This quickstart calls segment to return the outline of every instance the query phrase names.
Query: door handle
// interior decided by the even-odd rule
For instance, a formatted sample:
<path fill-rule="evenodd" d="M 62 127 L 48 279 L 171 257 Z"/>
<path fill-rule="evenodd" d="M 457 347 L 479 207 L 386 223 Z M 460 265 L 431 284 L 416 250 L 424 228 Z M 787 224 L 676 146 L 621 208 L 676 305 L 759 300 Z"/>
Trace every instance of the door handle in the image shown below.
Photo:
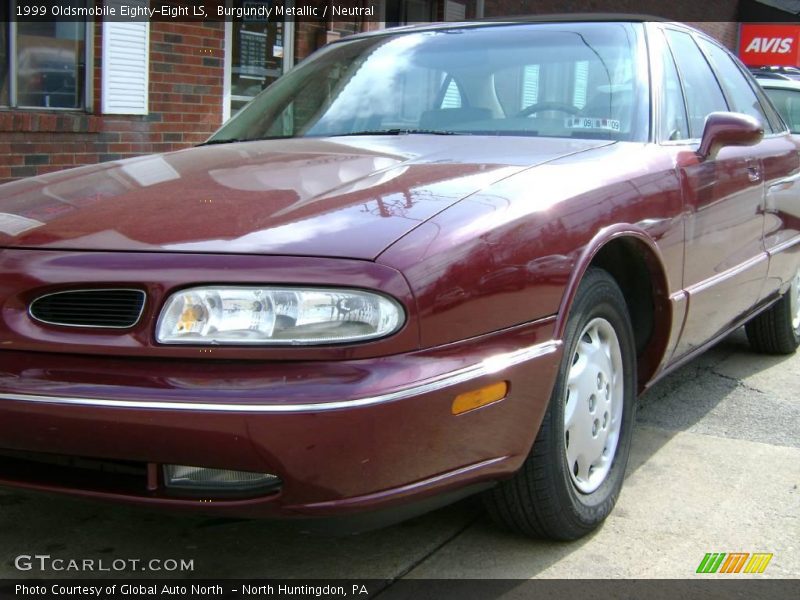
<path fill-rule="evenodd" d="M 761 169 L 758 161 L 753 159 L 748 159 L 747 162 L 747 167 L 746 165 L 748 179 L 752 182 L 757 182 L 761 180 Z"/>

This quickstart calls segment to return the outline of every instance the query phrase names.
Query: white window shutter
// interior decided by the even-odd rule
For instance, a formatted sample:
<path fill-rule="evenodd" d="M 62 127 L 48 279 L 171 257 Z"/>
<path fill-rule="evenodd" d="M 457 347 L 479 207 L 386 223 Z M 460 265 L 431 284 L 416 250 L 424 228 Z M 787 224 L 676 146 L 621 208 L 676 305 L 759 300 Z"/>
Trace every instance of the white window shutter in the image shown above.
<path fill-rule="evenodd" d="M 456 21 L 464 21 L 466 13 L 466 5 L 463 3 L 447 0 L 445 3 L 445 11 L 444 20 L 449 22 Z"/>
<path fill-rule="evenodd" d="M 143 115 L 148 114 L 149 56 L 149 21 L 132 21 L 120 22 L 104 21 L 102 31 L 102 87 L 101 94 L 103 114 L 120 114 Z M 147 6 L 147 0 L 127 0 L 124 4 Z M 117 6 L 118 13 L 122 0 L 107 0 L 105 4 Z"/>

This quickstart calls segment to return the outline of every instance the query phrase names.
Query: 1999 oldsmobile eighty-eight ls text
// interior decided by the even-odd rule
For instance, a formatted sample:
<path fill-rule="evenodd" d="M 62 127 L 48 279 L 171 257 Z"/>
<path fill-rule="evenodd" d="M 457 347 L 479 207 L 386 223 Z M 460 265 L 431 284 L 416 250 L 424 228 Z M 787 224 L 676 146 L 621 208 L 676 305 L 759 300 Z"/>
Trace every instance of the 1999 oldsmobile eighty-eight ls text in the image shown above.
<path fill-rule="evenodd" d="M 60 172 L 0 186 L 0 484 L 177 509 L 263 517 L 376 517 L 406 508 L 420 509 L 480 491 L 496 521 L 527 534 L 571 540 L 592 530 L 610 513 L 620 491 L 630 447 L 636 395 L 744 322 L 753 348 L 771 353 L 793 353 L 800 340 L 800 161 L 797 143 L 751 76 L 729 52 L 701 33 L 676 24 L 575 18 L 564 20 L 434 25 L 360 35 L 330 45 L 271 86 L 204 144 L 196 148 Z"/>

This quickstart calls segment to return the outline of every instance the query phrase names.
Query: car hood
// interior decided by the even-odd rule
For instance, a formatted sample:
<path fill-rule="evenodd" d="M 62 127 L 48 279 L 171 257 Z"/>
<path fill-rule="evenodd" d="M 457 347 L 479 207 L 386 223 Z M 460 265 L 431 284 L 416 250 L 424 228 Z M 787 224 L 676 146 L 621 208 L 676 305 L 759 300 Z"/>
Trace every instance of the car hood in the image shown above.
<path fill-rule="evenodd" d="M 283 254 L 373 259 L 400 237 L 454 203 L 524 169 L 611 142 L 559 139 L 459 136 L 402 135 L 314 139 L 308 138 L 246 142 L 207 146 L 83 167 L 0 185 L 0 247 L 72 250 Z"/>

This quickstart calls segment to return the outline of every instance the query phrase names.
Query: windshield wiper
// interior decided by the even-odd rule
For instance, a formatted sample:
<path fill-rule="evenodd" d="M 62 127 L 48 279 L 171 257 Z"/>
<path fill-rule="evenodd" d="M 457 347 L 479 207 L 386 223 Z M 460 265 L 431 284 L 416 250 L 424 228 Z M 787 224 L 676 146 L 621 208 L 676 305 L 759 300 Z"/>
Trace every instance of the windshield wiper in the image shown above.
<path fill-rule="evenodd" d="M 393 128 L 389 129 L 385 129 L 367 130 L 327 135 L 323 137 L 359 136 L 382 135 L 408 135 L 412 134 L 435 135 L 472 135 L 468 132 L 462 132 L 442 130 L 407 128 Z"/>
<path fill-rule="evenodd" d="M 278 139 L 290 139 L 292 136 L 263 136 L 265 137 L 245 138 L 235 138 L 213 139 L 199 144 L 200 146 L 211 145 L 226 144 L 242 142 L 264 141 Z"/>
<path fill-rule="evenodd" d="M 199 146 L 224 144 L 240 142 L 245 140 L 237 138 L 227 138 L 225 139 L 217 139 L 209 140 L 198 145 L 201 145 Z"/>
<path fill-rule="evenodd" d="M 462 132 L 439 130 L 404 128 L 394 128 L 390 129 L 385 129 L 367 130 L 352 132 L 327 134 L 323 134 L 311 136 L 271 136 L 245 139 L 239 138 L 212 139 L 198 145 L 202 146 L 209 145 L 227 144 L 240 142 L 261 141 L 275 139 L 293 139 L 297 137 L 332 137 L 355 136 L 388 135 L 406 135 L 413 134 L 436 135 L 473 135 L 469 132 Z"/>

